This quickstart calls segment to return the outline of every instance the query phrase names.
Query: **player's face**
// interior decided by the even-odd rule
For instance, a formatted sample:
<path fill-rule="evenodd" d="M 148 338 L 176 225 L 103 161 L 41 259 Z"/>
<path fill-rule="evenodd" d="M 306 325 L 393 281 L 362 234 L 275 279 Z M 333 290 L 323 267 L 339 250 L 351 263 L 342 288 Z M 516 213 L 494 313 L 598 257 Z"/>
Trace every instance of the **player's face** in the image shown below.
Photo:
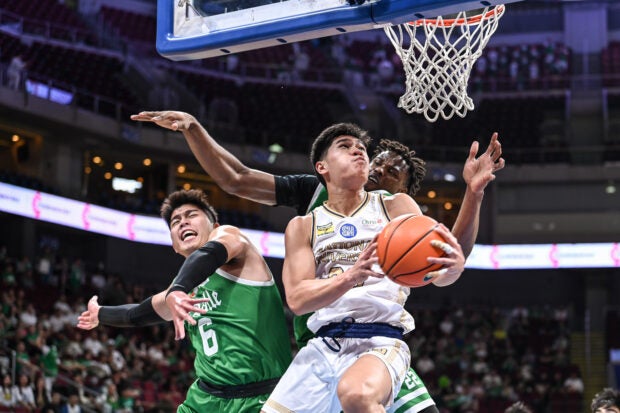
<path fill-rule="evenodd" d="M 368 181 L 364 188 L 369 191 L 378 190 L 384 190 L 394 194 L 401 192 L 407 193 L 407 184 L 409 172 L 409 167 L 399 154 L 389 151 L 383 151 L 373 158 L 370 164 L 370 171 Z"/>
<path fill-rule="evenodd" d="M 214 225 L 209 219 L 206 213 L 195 205 L 189 204 L 185 204 L 175 209 L 171 215 L 170 226 L 170 231 L 173 247 L 176 252 L 186 257 L 199 248 L 207 242 L 210 234 L 214 230 Z"/>
<path fill-rule="evenodd" d="M 362 178 L 362 183 L 367 181 L 369 169 L 369 161 L 366 147 L 363 142 L 356 138 L 351 136 L 340 136 L 333 140 L 327 152 L 324 162 L 332 179 L 338 177 L 345 180 L 352 178 L 356 181 Z"/>

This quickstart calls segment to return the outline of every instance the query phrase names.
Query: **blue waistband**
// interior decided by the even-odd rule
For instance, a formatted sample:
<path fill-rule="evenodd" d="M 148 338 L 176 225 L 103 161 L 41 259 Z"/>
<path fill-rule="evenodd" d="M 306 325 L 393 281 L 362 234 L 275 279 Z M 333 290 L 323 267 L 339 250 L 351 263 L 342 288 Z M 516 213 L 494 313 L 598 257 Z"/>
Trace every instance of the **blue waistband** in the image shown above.
<path fill-rule="evenodd" d="M 340 322 L 336 322 L 328 324 L 322 327 L 316 332 L 316 336 L 320 337 L 341 338 L 369 338 L 379 336 L 399 339 L 403 340 L 403 329 L 386 323 L 357 323 L 351 318 L 347 318 Z"/>

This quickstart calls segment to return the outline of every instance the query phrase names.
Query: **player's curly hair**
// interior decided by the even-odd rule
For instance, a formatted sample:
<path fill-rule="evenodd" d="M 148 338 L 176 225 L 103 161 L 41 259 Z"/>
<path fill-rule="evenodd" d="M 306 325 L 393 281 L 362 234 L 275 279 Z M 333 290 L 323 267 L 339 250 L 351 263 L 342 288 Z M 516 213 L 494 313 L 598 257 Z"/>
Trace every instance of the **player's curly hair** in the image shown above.
<path fill-rule="evenodd" d="M 165 221 L 169 228 L 173 211 L 183 205 L 187 204 L 191 204 L 196 206 L 203 211 L 214 224 L 218 222 L 218 215 L 214 208 L 209 204 L 206 193 L 204 191 L 197 189 L 193 189 L 189 190 L 179 190 L 172 193 L 164 200 L 160 209 L 160 215 Z"/>
<path fill-rule="evenodd" d="M 325 128 L 314 141 L 311 149 L 310 158 L 313 168 L 315 168 L 316 163 L 324 157 L 333 140 L 341 136 L 352 136 L 359 139 L 367 148 L 372 139 L 367 132 L 357 125 L 352 123 L 338 123 Z M 325 185 L 323 177 L 315 171 L 315 173 L 320 182 Z"/>
<path fill-rule="evenodd" d="M 407 185 L 407 194 L 412 197 L 416 195 L 426 174 L 426 162 L 422 159 L 416 156 L 416 152 L 401 143 L 397 141 L 385 139 L 381 139 L 377 147 L 374 152 L 374 156 L 385 151 L 393 152 L 401 156 L 409 168 L 409 179 Z"/>
<path fill-rule="evenodd" d="M 592 413 L 596 412 L 597 409 L 604 408 L 608 408 L 615 407 L 620 408 L 620 392 L 612 388 L 604 388 L 603 390 L 596 394 L 592 400 L 591 407 Z"/>

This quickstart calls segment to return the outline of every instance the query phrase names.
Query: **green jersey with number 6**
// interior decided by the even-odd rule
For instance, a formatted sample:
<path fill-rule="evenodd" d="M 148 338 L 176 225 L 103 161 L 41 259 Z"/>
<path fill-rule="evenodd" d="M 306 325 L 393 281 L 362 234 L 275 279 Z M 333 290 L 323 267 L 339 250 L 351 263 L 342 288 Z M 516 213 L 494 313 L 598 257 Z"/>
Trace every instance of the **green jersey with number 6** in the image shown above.
<path fill-rule="evenodd" d="M 290 340 L 284 314 L 282 300 L 274 280 L 263 282 L 240 279 L 219 269 L 189 294 L 194 298 L 207 298 L 208 301 L 197 305 L 207 310 L 205 314 L 191 313 L 197 323 L 194 327 L 186 322 L 185 327 L 196 353 L 194 365 L 197 377 L 211 385 L 220 386 L 236 386 L 280 377 L 291 362 Z"/>

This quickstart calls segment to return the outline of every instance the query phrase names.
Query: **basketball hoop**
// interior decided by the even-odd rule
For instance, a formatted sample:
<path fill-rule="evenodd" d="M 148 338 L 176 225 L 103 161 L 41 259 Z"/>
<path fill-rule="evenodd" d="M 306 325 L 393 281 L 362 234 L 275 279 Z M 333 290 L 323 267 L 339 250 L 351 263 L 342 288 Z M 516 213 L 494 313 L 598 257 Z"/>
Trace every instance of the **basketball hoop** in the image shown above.
<path fill-rule="evenodd" d="M 402 61 L 406 76 L 406 91 L 399 99 L 398 106 L 408 113 L 422 113 L 429 122 L 435 122 L 439 116 L 447 120 L 455 114 L 464 118 L 467 112 L 474 109 L 473 100 L 467 95 L 467 87 L 470 74 L 475 62 L 480 56 L 490 37 L 497 29 L 499 20 L 505 12 L 504 4 L 485 8 L 482 12 L 473 16 L 467 16 L 466 12 L 460 12 L 454 19 L 444 19 L 441 15 L 434 19 L 424 19 L 383 28 Z M 421 42 L 416 35 L 422 38 Z"/>

